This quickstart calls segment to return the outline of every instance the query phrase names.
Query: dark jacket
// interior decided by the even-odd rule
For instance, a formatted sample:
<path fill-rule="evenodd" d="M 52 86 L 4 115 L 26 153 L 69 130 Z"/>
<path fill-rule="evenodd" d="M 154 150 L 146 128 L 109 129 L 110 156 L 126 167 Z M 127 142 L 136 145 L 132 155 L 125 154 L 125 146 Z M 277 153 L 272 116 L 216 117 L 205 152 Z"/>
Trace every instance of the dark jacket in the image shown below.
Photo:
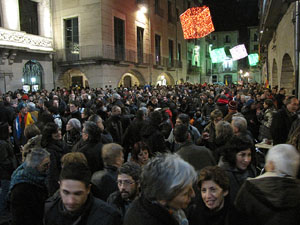
<path fill-rule="evenodd" d="M 103 169 L 104 167 L 101 153 L 102 151 L 102 143 L 100 142 L 96 143 L 84 141 L 82 139 L 74 146 L 73 147 L 72 151 L 75 152 L 82 152 L 85 156 L 87 159 L 88 165 L 92 173 Z"/>
<path fill-rule="evenodd" d="M 99 190 L 101 194 L 100 200 L 106 201 L 110 194 L 118 190 L 117 179 L 118 174 L 117 167 L 111 166 L 105 166 L 104 170 L 101 170 L 94 173 L 92 177 L 91 182 L 95 185 L 96 185 Z"/>
<path fill-rule="evenodd" d="M 16 169 L 17 165 L 17 160 L 14 154 L 14 152 L 12 144 L 6 141 L 2 140 L 0 140 L 0 180 L 10 180 L 12 174 L 15 169 Z"/>
<path fill-rule="evenodd" d="M 236 199 L 235 204 L 236 208 L 242 214 L 238 217 L 242 218 L 239 223 L 245 225 L 249 224 L 264 225 L 298 225 L 300 220 L 300 184 L 299 180 L 283 177 L 268 177 L 263 175 L 260 177 L 247 180 L 243 185 Z"/>
<path fill-rule="evenodd" d="M 45 211 L 44 224 L 47 225 L 121 225 L 121 219 L 119 213 L 106 203 L 99 199 L 95 198 L 91 195 L 88 198 L 85 204 L 79 213 L 72 214 L 67 212 L 63 209 L 63 204 L 60 195 L 55 195 L 47 200 L 45 206 Z"/>
<path fill-rule="evenodd" d="M 48 196 L 48 193 L 46 187 L 38 186 L 33 184 L 27 183 L 20 183 L 15 185 L 11 192 L 10 198 L 10 202 L 12 217 L 12 225 L 43 225 L 44 204 Z"/>
<path fill-rule="evenodd" d="M 190 206 L 188 210 L 188 215 L 189 225 L 232 225 L 233 223 L 233 217 L 234 217 L 233 213 L 234 211 L 233 206 L 232 204 L 231 206 L 229 194 L 224 199 L 224 204 L 223 208 L 217 211 L 211 210 L 207 208 L 203 201 L 201 197 L 197 199 L 196 203 Z"/>
<path fill-rule="evenodd" d="M 179 225 L 179 224 L 175 218 L 171 214 L 168 210 L 164 208 L 157 203 L 151 202 L 143 197 L 144 196 L 141 196 L 133 202 L 131 206 L 128 210 L 125 216 L 124 221 L 124 225 Z"/>
<path fill-rule="evenodd" d="M 117 143 L 121 145 L 123 144 L 123 137 L 127 128 L 128 127 L 130 122 L 127 118 L 123 117 L 111 116 L 105 123 L 106 130 L 110 133 L 113 139 L 113 142 Z"/>
<path fill-rule="evenodd" d="M 286 108 L 287 107 L 282 107 L 278 112 L 273 115 L 273 118 L 271 126 L 271 133 L 273 140 L 273 145 L 285 143 L 287 140 L 289 132 L 293 122 L 297 119 L 297 115 L 296 114 L 292 115 L 291 112 L 290 114 Z"/>
<path fill-rule="evenodd" d="M 227 175 L 228 175 L 230 182 L 230 191 L 231 201 L 232 205 L 240 188 L 246 179 L 250 177 L 251 178 L 255 177 L 256 176 L 256 172 L 254 166 L 250 165 L 252 164 L 249 165 L 247 170 L 243 170 L 237 169 L 235 166 L 234 168 L 230 166 L 226 163 L 224 163 L 221 167 L 225 170 Z"/>
<path fill-rule="evenodd" d="M 125 215 L 128 208 L 131 204 L 131 201 L 125 201 L 122 199 L 120 191 L 116 191 L 110 195 L 107 200 L 107 203 L 113 207 L 114 208 L 118 210 L 122 217 L 122 221 L 123 220 Z"/>
<path fill-rule="evenodd" d="M 214 158 L 210 150 L 203 146 L 198 146 L 193 143 L 189 141 L 181 145 L 176 153 L 183 159 L 194 167 L 196 171 L 200 171 L 202 169 L 207 166 L 212 166 L 216 165 L 216 163 Z"/>
<path fill-rule="evenodd" d="M 42 147 L 45 147 L 46 149 L 50 154 L 50 164 L 49 173 L 47 179 L 47 184 L 50 195 L 54 194 L 59 187 L 58 180 L 59 182 L 59 176 L 61 169 L 61 157 L 68 152 L 66 147 L 62 141 L 54 141 L 52 142 L 47 144 L 47 146 L 42 145 Z"/>

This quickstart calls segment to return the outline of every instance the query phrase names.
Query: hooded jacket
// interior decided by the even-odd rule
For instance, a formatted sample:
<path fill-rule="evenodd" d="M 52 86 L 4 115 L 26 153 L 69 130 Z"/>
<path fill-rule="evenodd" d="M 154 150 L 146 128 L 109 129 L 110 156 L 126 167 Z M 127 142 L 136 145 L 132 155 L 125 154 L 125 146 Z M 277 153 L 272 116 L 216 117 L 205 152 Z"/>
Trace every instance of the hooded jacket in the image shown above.
<path fill-rule="evenodd" d="M 269 172 L 254 179 L 250 179 L 245 182 L 241 188 L 235 202 L 236 209 L 241 213 L 241 219 L 239 224 L 274 225 L 286 225 L 284 224 L 294 225 L 299 224 L 300 218 L 300 181 L 289 177 L 268 176 Z"/>

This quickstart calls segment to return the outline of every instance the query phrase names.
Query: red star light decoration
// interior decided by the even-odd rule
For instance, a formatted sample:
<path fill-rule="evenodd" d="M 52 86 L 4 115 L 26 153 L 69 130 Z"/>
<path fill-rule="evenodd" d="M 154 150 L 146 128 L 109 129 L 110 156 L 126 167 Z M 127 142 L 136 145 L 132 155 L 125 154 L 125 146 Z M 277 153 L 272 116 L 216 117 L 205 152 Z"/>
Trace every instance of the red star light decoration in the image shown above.
<path fill-rule="evenodd" d="M 184 39 L 192 39 L 201 38 L 209 34 L 215 30 L 214 27 L 211 17 L 210 11 L 208 7 L 206 6 L 202 6 L 204 7 L 194 7 L 186 10 L 184 13 L 180 15 L 180 18 L 184 35 Z"/>

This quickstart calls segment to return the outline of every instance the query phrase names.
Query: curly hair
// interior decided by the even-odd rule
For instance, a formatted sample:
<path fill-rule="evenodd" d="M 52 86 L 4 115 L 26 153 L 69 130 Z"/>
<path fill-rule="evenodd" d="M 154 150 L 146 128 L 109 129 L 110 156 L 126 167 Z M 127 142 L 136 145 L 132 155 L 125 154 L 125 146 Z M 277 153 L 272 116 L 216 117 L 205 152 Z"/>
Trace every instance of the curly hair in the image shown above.
<path fill-rule="evenodd" d="M 229 178 L 225 171 L 221 168 L 217 166 L 207 166 L 200 171 L 199 176 L 198 182 L 197 184 L 199 189 L 201 189 L 201 186 L 204 181 L 212 181 L 216 183 L 218 185 L 225 191 L 229 190 L 230 185 L 229 182 Z"/>

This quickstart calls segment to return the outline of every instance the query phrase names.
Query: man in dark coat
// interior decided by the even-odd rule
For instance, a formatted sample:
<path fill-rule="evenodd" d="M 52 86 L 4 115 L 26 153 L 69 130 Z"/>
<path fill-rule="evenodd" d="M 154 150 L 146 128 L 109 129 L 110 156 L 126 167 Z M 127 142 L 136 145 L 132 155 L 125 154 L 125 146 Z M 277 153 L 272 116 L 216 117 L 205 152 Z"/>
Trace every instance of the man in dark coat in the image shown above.
<path fill-rule="evenodd" d="M 124 164 L 118 169 L 118 175 L 117 180 L 118 188 L 119 190 L 111 194 L 107 200 L 108 203 L 113 207 L 119 211 L 122 217 L 122 219 L 125 215 L 127 210 L 130 206 L 133 200 L 137 198 L 139 194 L 140 182 L 141 169 L 139 165 L 133 162 L 128 162 Z"/>
<path fill-rule="evenodd" d="M 107 204 L 101 200 L 93 197 L 90 193 L 91 186 L 90 181 L 91 177 L 91 173 L 88 167 L 82 163 L 69 163 L 63 167 L 60 177 L 60 188 L 59 195 L 56 194 L 51 198 L 46 201 L 45 207 L 44 224 L 47 225 L 71 225 L 76 224 L 95 225 L 93 224 L 102 225 L 121 225 L 121 222 L 119 213 Z"/>
<path fill-rule="evenodd" d="M 99 198 L 104 201 L 106 201 L 110 194 L 118 190 L 117 180 L 118 172 L 118 168 L 122 166 L 123 162 L 124 162 L 123 147 L 119 145 L 114 143 L 109 143 L 111 144 L 107 144 L 103 145 L 102 152 L 102 157 L 104 165 L 104 170 L 102 170 L 95 172 L 92 176 L 92 183 L 98 187 L 100 195 Z"/>
<path fill-rule="evenodd" d="M 286 143 L 288 136 L 289 132 L 293 122 L 297 119 L 297 116 L 296 111 L 298 110 L 299 106 L 299 100 L 294 96 L 290 96 L 286 101 L 286 106 L 283 106 L 278 112 L 273 115 L 273 118 L 271 126 L 271 134 L 273 139 L 273 143 L 274 145 L 284 143 Z"/>
<path fill-rule="evenodd" d="M 182 125 L 176 125 L 174 129 L 174 135 L 176 143 L 178 143 L 180 147 L 176 153 L 183 159 L 189 163 L 194 167 L 196 171 L 200 171 L 202 169 L 207 166 L 211 166 L 216 165 L 215 159 L 214 158 L 210 150 L 203 146 L 198 146 L 194 144 L 191 140 L 191 138 L 186 125 L 180 124 Z"/>
<path fill-rule="evenodd" d="M 119 144 L 122 145 L 123 143 L 123 136 L 125 133 L 126 129 L 128 126 L 130 122 L 129 120 L 121 116 L 121 108 L 118 106 L 116 105 L 112 107 L 111 117 L 105 122 L 105 125 L 108 132 L 112 135 L 113 139 L 114 142 Z"/>
<path fill-rule="evenodd" d="M 100 128 L 93 122 L 91 121 L 87 121 L 83 124 L 82 135 L 82 139 L 73 147 L 72 151 L 75 152 L 82 152 L 85 156 L 87 160 L 88 164 L 88 165 L 92 173 L 103 169 L 104 167 L 102 158 L 101 153 L 102 148 L 101 137 L 101 132 Z"/>
<path fill-rule="evenodd" d="M 44 204 L 48 196 L 46 185 L 46 176 L 49 169 L 50 161 L 50 154 L 44 149 L 39 148 L 32 150 L 30 154 L 27 154 L 26 161 L 17 168 L 12 175 L 11 183 L 10 188 L 10 202 L 12 217 L 12 225 L 43 225 L 43 218 Z"/>
<path fill-rule="evenodd" d="M 239 215 L 239 224 L 248 225 L 246 224 L 269 225 L 281 225 L 285 224 L 294 225 L 299 224 L 300 218 L 300 182 L 296 178 L 299 166 L 300 156 L 297 150 L 291 145 L 285 144 L 281 144 L 275 146 L 269 150 L 266 159 L 266 166 L 265 164 L 266 173 L 253 179 L 249 179 L 245 181 L 238 194 L 235 203 L 236 208 L 241 215 Z"/>

